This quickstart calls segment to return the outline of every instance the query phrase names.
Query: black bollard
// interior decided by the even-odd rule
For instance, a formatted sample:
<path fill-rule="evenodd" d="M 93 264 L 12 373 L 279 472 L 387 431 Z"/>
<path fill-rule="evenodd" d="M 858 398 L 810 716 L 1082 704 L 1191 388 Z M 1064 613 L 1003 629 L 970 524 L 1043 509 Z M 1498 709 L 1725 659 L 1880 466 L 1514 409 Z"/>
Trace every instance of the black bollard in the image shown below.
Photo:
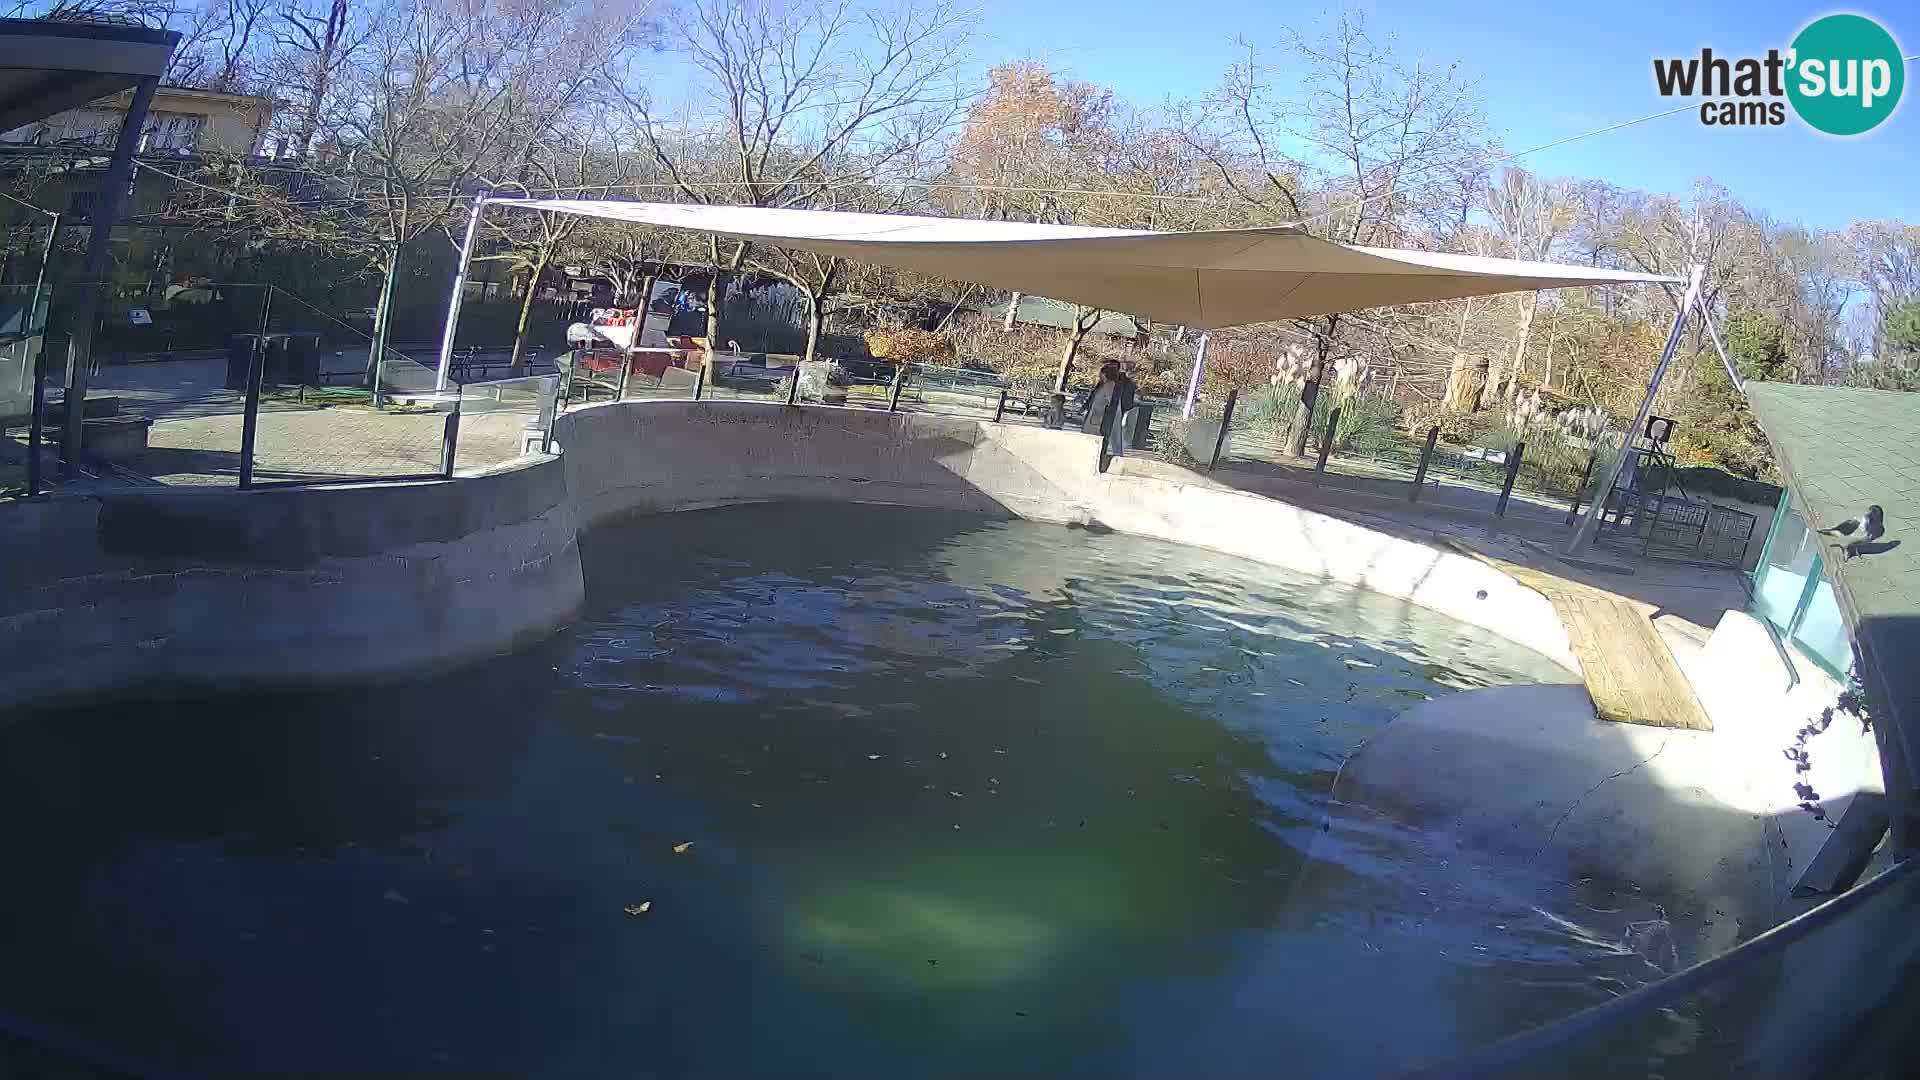
<path fill-rule="evenodd" d="M 246 378 L 240 453 L 238 486 L 242 489 L 252 488 L 258 417 L 264 374 L 266 341 L 264 335 L 255 339 L 251 354 Z"/>
<path fill-rule="evenodd" d="M 1494 516 L 1503 516 L 1507 507 L 1511 492 L 1516 480 L 1524 449 L 1524 443 L 1516 442 L 1508 453 L 1505 474 L 1501 491 Z"/>
<path fill-rule="evenodd" d="M 1210 474 L 1215 468 L 1222 454 L 1230 429 L 1233 415 L 1237 402 L 1237 388 L 1231 388 L 1224 404 L 1220 426 L 1211 457 L 1206 469 Z"/>
<path fill-rule="evenodd" d="M 441 461 L 441 474 L 448 479 L 453 478 L 460 417 L 460 406 L 457 400 L 453 409 L 448 415 L 443 430 L 443 441 Z"/>
<path fill-rule="evenodd" d="M 1340 410 L 1338 407 L 1331 409 L 1325 433 L 1320 446 L 1315 468 L 1314 485 L 1319 486 L 1324 475 L 1326 463 L 1335 439 Z"/>
<path fill-rule="evenodd" d="M 1570 510 L 1565 523 L 1572 526 L 1576 521 L 1581 511 L 1585 487 L 1590 481 L 1597 457 L 1597 452 L 1591 454 L 1580 481 L 1575 490 Z"/>
<path fill-rule="evenodd" d="M 1411 502 L 1417 502 L 1427 474 L 1431 457 L 1435 449 L 1440 432 L 1439 426 L 1435 425 L 1430 430 L 1419 461 L 1409 497 Z"/>

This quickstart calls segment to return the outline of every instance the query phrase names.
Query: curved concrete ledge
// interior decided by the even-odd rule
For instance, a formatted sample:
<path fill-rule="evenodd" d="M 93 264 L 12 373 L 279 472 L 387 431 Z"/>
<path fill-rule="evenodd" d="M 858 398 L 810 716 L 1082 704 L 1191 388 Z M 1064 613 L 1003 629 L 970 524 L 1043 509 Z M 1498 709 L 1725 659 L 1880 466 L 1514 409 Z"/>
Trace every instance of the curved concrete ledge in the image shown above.
<path fill-rule="evenodd" d="M 570 411 L 555 426 L 583 528 L 625 514 L 685 510 L 734 502 L 819 499 L 975 510 L 1055 523 L 1098 524 L 1119 531 L 1210 549 L 1406 599 L 1534 650 L 1579 676 L 1563 624 L 1545 597 L 1479 561 L 1410 542 L 1260 495 L 1097 469 L 1098 443 L 1094 436 L 958 418 L 834 408 L 787 408 L 735 401 L 652 401 L 611 403 Z"/>
<path fill-rule="evenodd" d="M 0 577 L 0 708 L 94 702 L 110 696 L 325 683 L 356 677 L 415 675 L 513 649 L 571 620 L 584 600 L 574 513 L 559 460 L 549 457 L 450 482 L 256 490 L 157 488 L 30 501 L 0 514 L 0 549 L 9 553 Z"/>
<path fill-rule="evenodd" d="M 280 685 L 427 672 L 517 647 L 564 624 L 584 603 L 577 532 L 614 517 L 754 501 L 819 499 L 955 509 L 1056 523 L 1095 525 L 1219 551 L 1406 599 L 1535 650 L 1578 675 L 1561 623 L 1546 599 L 1486 565 L 1253 494 L 1098 469 L 1094 436 L 958 418 L 728 401 L 614 402 L 567 412 L 555 424 L 562 456 L 529 458 L 484 474 L 447 481 L 259 490 L 158 488 L 69 496 L 19 504 L 0 516 L 0 659 L 0 708 L 99 700 L 105 696 Z"/>
<path fill-rule="evenodd" d="M 1581 882 L 1586 910 L 1609 913 L 1656 903 L 1680 965 L 1708 958 L 1775 924 L 1788 913 L 1792 871 L 1809 859 L 1817 844 L 1792 845 L 1787 834 L 1809 818 L 1795 806 L 1791 773 L 1753 768 L 1754 741 L 1732 732 L 1662 729 L 1600 721 L 1579 686 L 1509 686 L 1450 694 L 1409 708 L 1347 760 L 1334 791 L 1330 838 L 1389 848 L 1382 855 L 1423 882 L 1465 871 L 1501 883 L 1509 893 L 1535 896 L 1540 909 L 1565 908 L 1547 898 Z M 1778 760 L 1778 743 L 1765 748 Z"/>

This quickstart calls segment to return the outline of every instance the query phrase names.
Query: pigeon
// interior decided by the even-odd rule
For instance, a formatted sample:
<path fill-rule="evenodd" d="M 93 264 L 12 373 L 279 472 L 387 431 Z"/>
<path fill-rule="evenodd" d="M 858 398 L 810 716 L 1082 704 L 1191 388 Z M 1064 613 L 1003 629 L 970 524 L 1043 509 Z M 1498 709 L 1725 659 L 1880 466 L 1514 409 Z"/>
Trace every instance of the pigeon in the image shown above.
<path fill-rule="evenodd" d="M 1862 516 L 1844 520 L 1829 528 L 1818 530 L 1821 535 L 1848 537 L 1843 548 L 1846 558 L 1850 559 L 1861 553 L 1861 548 L 1878 540 L 1884 533 L 1884 519 L 1882 507 L 1876 504 L 1868 507 Z"/>
<path fill-rule="evenodd" d="M 1884 532 L 1883 510 L 1878 504 L 1869 506 L 1862 517 L 1847 519 L 1829 528 L 1819 530 L 1821 535 L 1831 535 L 1845 536 L 1854 540 L 1871 541 L 1879 538 Z"/>

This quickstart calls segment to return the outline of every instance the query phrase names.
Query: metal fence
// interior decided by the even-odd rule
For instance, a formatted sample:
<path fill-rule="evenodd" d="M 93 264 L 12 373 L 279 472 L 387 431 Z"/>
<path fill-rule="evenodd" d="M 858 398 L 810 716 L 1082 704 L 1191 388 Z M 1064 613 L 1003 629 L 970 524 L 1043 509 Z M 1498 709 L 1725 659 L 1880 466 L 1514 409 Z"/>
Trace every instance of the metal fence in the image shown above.
<path fill-rule="evenodd" d="M 1052 394 L 1037 400 L 992 372 L 930 364 L 834 360 L 805 365 L 795 356 L 736 352 L 716 352 L 709 367 L 698 350 L 639 348 L 627 353 L 610 350 L 579 350 L 561 364 L 565 372 L 564 400 L 570 405 L 633 399 L 747 400 L 787 404 L 817 404 L 1033 424 L 1049 423 Z"/>
<path fill-rule="evenodd" d="M 466 346 L 450 351 L 446 387 L 439 388 L 439 346 L 385 344 L 353 321 L 364 313 L 338 313 L 272 284 L 204 282 L 147 298 L 116 296 L 105 288 L 77 283 L 0 290 L 0 496 L 144 485 L 254 486 L 435 477 L 512 458 L 530 444 L 521 429 L 553 406 L 558 381 L 553 360 L 534 351 L 516 358 L 510 349 Z M 76 387 L 68 356 L 91 355 L 83 380 L 80 431 L 84 453 L 68 453 L 67 399 Z"/>
<path fill-rule="evenodd" d="M 1543 528 L 1569 526 L 1586 507 L 1619 451 L 1621 435 L 1607 431 L 1591 437 L 1571 434 L 1550 423 L 1484 432 L 1472 443 L 1457 442 L 1438 426 L 1408 432 L 1395 426 L 1390 413 L 1377 400 L 1323 396 L 1305 433 L 1298 432 L 1294 394 L 1260 389 L 1195 400 L 1191 417 L 1170 414 L 1161 427 L 1173 437 L 1154 439 L 1152 446 L 1161 457 L 1217 474 L 1223 481 L 1271 488 L 1281 496 L 1292 483 L 1421 504 L 1442 512 L 1534 523 Z M 1635 554 L 1725 566 L 1741 566 L 1755 538 L 1752 513 L 1679 492 L 1632 509 L 1622 525 L 1612 499 L 1601 538 L 1611 543 L 1629 543 Z M 1664 505 L 1658 539 L 1649 537 L 1656 513 Z"/>

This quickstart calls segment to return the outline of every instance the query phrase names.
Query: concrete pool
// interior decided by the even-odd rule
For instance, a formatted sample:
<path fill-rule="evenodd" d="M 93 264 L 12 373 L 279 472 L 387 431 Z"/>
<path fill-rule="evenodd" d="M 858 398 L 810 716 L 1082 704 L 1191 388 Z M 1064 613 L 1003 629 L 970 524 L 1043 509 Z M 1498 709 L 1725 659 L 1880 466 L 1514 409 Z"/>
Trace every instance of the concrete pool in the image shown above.
<path fill-rule="evenodd" d="M 589 532 L 582 541 L 591 608 L 579 623 L 545 645 L 428 683 L 33 717 L 0 731 L 0 799 L 8 819 L 9 889 L 0 900 L 0 1006 L 134 1052 L 220 1070 L 478 1069 L 550 1075 L 1250 1074 L 1282 1059 L 1311 1074 L 1379 1072 L 1430 1063 L 1658 978 L 1672 968 L 1657 927 L 1657 896 L 1631 909 L 1567 885 L 1547 902 L 1488 877 L 1470 896 L 1434 897 L 1375 837 L 1324 832 L 1335 778 L 1347 755 L 1409 705 L 1469 688 L 1572 679 L 1545 657 L 1403 601 L 1186 547 L 1090 530 L 894 508 L 789 503 L 647 517 Z"/>

